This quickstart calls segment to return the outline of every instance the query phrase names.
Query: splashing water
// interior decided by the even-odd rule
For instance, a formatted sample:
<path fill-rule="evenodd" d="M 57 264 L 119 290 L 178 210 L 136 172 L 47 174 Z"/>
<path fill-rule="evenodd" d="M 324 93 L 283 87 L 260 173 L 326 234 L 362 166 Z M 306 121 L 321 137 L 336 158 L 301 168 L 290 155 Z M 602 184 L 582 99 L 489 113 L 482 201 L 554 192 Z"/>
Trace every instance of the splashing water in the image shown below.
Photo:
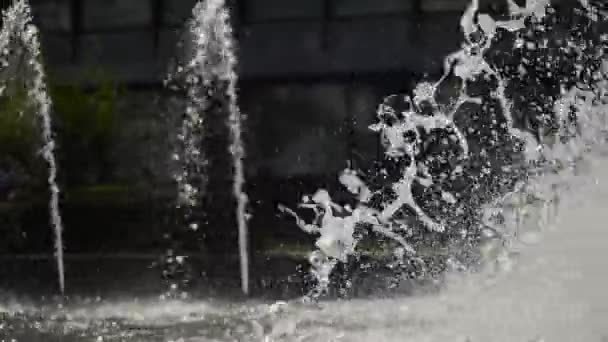
<path fill-rule="evenodd" d="M 175 177 L 178 184 L 179 196 L 179 205 L 186 208 L 186 220 L 190 220 L 193 211 L 203 194 L 206 182 L 205 177 L 206 160 L 202 147 L 205 143 L 204 127 L 205 123 L 205 112 L 212 105 L 209 90 L 213 86 L 223 91 L 222 97 L 227 103 L 229 116 L 226 121 L 230 131 L 230 144 L 228 150 L 232 157 L 234 175 L 232 192 L 236 200 L 236 208 L 235 212 L 238 228 L 242 291 L 247 294 L 249 290 L 249 270 L 248 229 L 247 225 L 248 215 L 246 211 L 248 199 L 244 191 L 245 179 L 243 160 L 245 156 L 244 144 L 242 140 L 242 115 L 238 106 L 237 87 L 238 77 L 235 70 L 237 61 L 229 12 L 223 0 L 208 0 L 197 3 L 193 10 L 193 16 L 190 26 L 192 55 L 190 60 L 178 68 L 178 74 L 186 74 L 187 105 L 178 139 L 182 150 L 174 155 L 174 159 L 181 163 L 181 170 Z M 198 230 L 198 223 L 188 222 L 191 229 Z"/>
<path fill-rule="evenodd" d="M 344 170 L 339 180 L 359 201 L 354 207 L 334 203 L 325 189 L 305 198 L 302 207 L 316 211 L 319 220 L 308 224 L 288 208 L 280 208 L 295 216 L 300 227 L 311 234 L 321 234 L 311 260 L 320 288 L 329 286 L 329 275 L 338 263 L 346 261 L 358 248 L 357 225 L 362 223 L 388 238 L 397 241 L 401 255 L 412 257 L 418 252 L 404 232 L 409 227 L 398 217 L 392 217 L 397 202 L 411 207 L 426 230 L 447 233 L 461 228 L 428 209 L 416 199 L 416 184 L 433 186 L 435 169 L 420 161 L 424 146 L 416 142 L 434 129 L 444 130 L 447 141 L 454 145 L 452 158 L 457 164 L 447 173 L 459 174 L 483 152 L 464 119 L 473 112 L 469 106 L 494 99 L 497 109 L 508 109 L 486 133 L 495 139 L 498 132 L 509 139 L 498 142 L 524 156 L 514 161 L 524 165 L 526 173 L 507 174 L 513 165 L 500 165 L 500 170 L 516 180 L 500 192 L 493 193 L 480 204 L 482 235 L 480 250 L 490 273 L 460 274 L 452 271 L 444 289 L 438 294 L 386 299 L 372 298 L 304 305 L 299 302 L 270 304 L 249 303 L 234 305 L 215 302 L 155 302 L 86 303 L 56 308 L 31 308 L 26 305 L 0 306 L 0 312 L 12 312 L 0 326 L 0 336 L 19 340 L 176 341 L 416 341 L 442 342 L 513 341 L 604 341 L 608 335 L 605 322 L 608 311 L 605 289 L 608 280 L 604 271 L 606 204 L 608 200 L 608 155 L 607 82 L 608 64 L 602 62 L 606 39 L 602 38 L 587 47 L 577 31 L 560 38 L 561 44 L 555 50 L 566 57 L 559 62 L 542 50 L 538 60 L 519 64 L 512 68 L 500 66 L 485 38 L 506 33 L 524 33 L 522 42 L 516 39 L 514 44 L 525 49 L 507 49 L 509 54 L 527 52 L 530 40 L 542 45 L 545 36 L 559 30 L 547 24 L 551 9 L 545 1 L 529 1 L 525 8 L 509 0 L 511 20 L 503 22 L 483 16 L 475 0 L 463 16 L 462 25 L 466 40 L 462 50 L 448 57 L 448 67 L 473 80 L 490 79 L 495 83 L 483 97 L 467 93 L 475 90 L 475 82 L 469 82 L 450 105 L 435 104 L 429 95 L 441 88 L 443 81 L 436 84 L 422 83 L 407 102 L 396 96 L 388 98 L 378 111 L 380 124 L 372 126 L 382 134 L 389 157 L 402 161 L 399 177 L 389 188 L 397 194 L 374 206 L 375 188 L 353 170 Z M 521 101 L 516 94 L 535 95 L 518 88 L 513 92 L 514 79 L 540 67 L 565 73 L 553 98 L 548 95 L 524 110 L 547 115 L 544 121 L 522 120 Z M 463 201 L 461 192 L 441 188 L 440 199 L 445 207 Z M 555 224 L 558 211 L 562 217 L 559 230 L 547 235 L 543 244 L 537 244 L 540 233 Z M 476 178 L 491 172 L 484 164 Z M 485 189 L 473 185 L 470 197 Z M 454 106 L 467 110 L 453 115 Z M 521 253 L 521 258 L 513 259 L 512 252 Z M 542 92 L 538 84 L 532 84 L 533 90 Z M 495 272 L 496 268 L 513 272 Z"/>
<path fill-rule="evenodd" d="M 336 265 L 355 253 L 358 242 L 357 228 L 366 227 L 386 238 L 396 241 L 400 246 L 394 254 L 401 258 L 416 258 L 416 249 L 406 239 L 412 235 L 411 221 L 404 220 L 400 214 L 405 205 L 427 230 L 442 233 L 460 230 L 464 237 L 479 229 L 481 260 L 491 258 L 505 266 L 509 264 L 508 247 L 514 252 L 518 243 L 534 240 L 534 232 L 522 232 L 525 219 L 529 216 L 530 206 L 540 206 L 536 228 L 547 227 L 557 205 L 559 188 L 569 184 L 563 173 L 585 157 L 588 152 L 605 141 L 606 70 L 600 70 L 606 37 L 598 37 L 593 41 L 574 29 L 557 38 L 551 36 L 553 23 L 547 16 L 555 13 L 548 0 L 527 1 L 523 7 L 509 0 L 507 19 L 497 20 L 480 10 L 478 0 L 472 0 L 461 19 L 460 24 L 465 40 L 460 49 L 444 59 L 444 74 L 436 84 L 422 82 L 415 89 L 412 96 L 389 96 L 378 110 L 379 123 L 370 127 L 382 136 L 386 157 L 400 172 L 400 178 L 390 186 L 388 200 L 379 190 L 374 190 L 353 170 L 345 170 L 339 179 L 341 184 L 358 199 L 355 207 L 334 203 L 326 190 L 319 190 L 313 197 L 306 196 L 300 207 L 314 210 L 316 217 L 312 224 L 300 219 L 294 211 L 283 206 L 279 209 L 294 216 L 299 227 L 308 233 L 320 235 L 315 245 L 319 250 L 311 255 L 312 272 L 319 284 L 308 296 L 314 298 L 327 291 L 329 276 Z M 489 197 L 479 202 L 482 220 L 471 228 L 447 226 L 449 221 L 436 213 L 430 214 L 415 196 L 415 186 L 440 192 L 437 202 L 440 207 L 462 213 L 474 204 L 465 202 L 463 197 L 480 197 L 479 192 L 489 192 Z M 526 75 L 547 71 L 545 77 L 556 77 L 559 70 L 568 70 L 574 64 L 570 73 L 560 80 L 556 96 L 543 94 L 539 100 L 526 98 L 526 89 L 518 88 Z M 501 179 L 502 189 L 490 191 L 475 184 L 471 190 L 448 192 L 449 180 L 463 179 L 463 169 L 475 170 L 474 163 L 486 164 L 470 180 L 476 184 L 485 178 Z M 450 154 L 423 159 L 426 137 L 439 130 L 444 130 L 443 145 L 455 145 Z M 447 104 L 436 103 L 437 94 L 451 79 L 457 80 L 458 96 Z M 485 127 L 477 128 L 470 126 L 475 104 L 482 108 L 489 120 Z M 590 12 L 585 15 L 593 21 L 598 19 L 596 8 L 585 1 L 581 4 Z M 451 167 L 450 171 L 443 170 L 438 177 L 429 172 L 438 162 Z M 509 58 L 500 54 L 500 49 L 519 58 L 517 67 L 509 66 Z M 513 46 L 494 48 L 494 43 L 501 43 L 506 37 L 513 37 Z M 534 55 L 544 48 L 548 57 L 534 61 Z M 385 179 L 390 179 L 390 171 L 385 167 L 379 171 Z M 542 94 L 542 82 L 532 91 Z M 552 38 L 556 45 L 550 51 L 547 46 Z M 481 140 L 482 130 L 492 141 Z M 447 264 L 459 263 L 450 257 Z M 501 155 L 496 151 L 501 148 L 507 151 Z M 492 163 L 491 158 L 504 160 Z"/>
<path fill-rule="evenodd" d="M 62 236 L 63 227 L 59 207 L 59 188 L 56 182 L 57 166 L 54 154 L 55 143 L 52 134 L 51 109 L 52 103 L 47 91 L 45 70 L 41 62 L 41 55 L 38 29 L 32 22 L 31 9 L 27 0 L 16 0 L 10 8 L 3 12 L 3 25 L 0 34 L 0 62 L 4 68 L 8 66 L 8 59 L 11 52 L 11 40 L 15 39 L 22 43 L 26 51 L 25 55 L 27 68 L 32 74 L 31 84 L 28 89 L 28 96 L 41 120 L 43 144 L 42 155 L 48 164 L 48 182 L 51 195 L 49 205 L 51 222 L 54 230 L 55 238 L 55 254 L 57 265 L 59 286 L 62 294 L 65 290 L 65 276 L 63 254 L 64 248 Z"/>

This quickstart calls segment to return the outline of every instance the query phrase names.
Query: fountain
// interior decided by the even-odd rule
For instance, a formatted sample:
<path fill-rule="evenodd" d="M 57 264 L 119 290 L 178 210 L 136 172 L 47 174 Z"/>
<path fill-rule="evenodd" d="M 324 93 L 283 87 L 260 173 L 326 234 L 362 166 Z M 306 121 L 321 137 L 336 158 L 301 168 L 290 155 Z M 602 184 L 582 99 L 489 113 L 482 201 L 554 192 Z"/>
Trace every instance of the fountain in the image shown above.
<path fill-rule="evenodd" d="M 306 299 L 317 299 L 328 289 L 335 266 L 350 260 L 360 249 L 361 231 L 368 230 L 395 243 L 394 256 L 401 263 L 421 257 L 413 236 L 419 233 L 445 234 L 482 255 L 472 262 L 460 261 L 458 253 L 448 256 L 445 285 L 438 294 L 391 298 L 364 298 L 307 305 L 298 301 L 267 304 L 202 302 L 90 301 L 58 307 L 32 307 L 19 303 L 0 310 L 9 313 L 0 325 L 0 337 L 21 340 L 58 340 L 193 341 L 197 340 L 306 341 L 330 340 L 335 341 L 598 341 L 608 336 L 606 325 L 605 275 L 593 267 L 605 267 L 605 221 L 607 153 L 608 64 L 604 57 L 608 37 L 581 26 L 561 34 L 557 27 L 571 24 L 556 21 L 548 0 L 529 0 L 524 7 L 508 0 L 508 19 L 495 19 L 484 13 L 477 0 L 473 0 L 460 21 L 465 38 L 461 49 L 445 58 L 445 75 L 436 83 L 421 82 L 410 96 L 389 96 L 378 109 L 378 123 L 370 127 L 382 136 L 386 158 L 378 173 L 383 185 L 356 170 L 346 169 L 338 179 L 353 196 L 355 205 L 338 204 L 325 189 L 304 197 L 301 208 L 313 211 L 317 218 L 310 223 L 300 218 L 295 210 L 281 206 L 280 210 L 292 215 L 302 230 L 319 236 L 310 260 L 318 284 Z M 201 82 L 219 64 L 207 63 L 208 69 L 194 61 L 188 89 L 193 90 L 182 141 L 192 154 L 178 154 L 180 160 L 196 160 L 184 175 L 188 178 L 205 163 L 196 149 L 204 138 L 193 135 L 202 123 Z M 208 28 L 213 18 L 226 19 L 222 0 L 197 5 L 194 17 L 200 42 L 209 43 L 208 33 L 226 32 Z M 456 97 L 440 103 L 436 96 L 451 77 L 459 80 Z M 230 85 L 231 114 L 238 115 L 235 102 L 233 65 L 220 64 Z M 581 7 L 592 13 L 576 12 L 578 17 L 608 20 L 591 2 L 581 0 Z M 557 216 L 568 218 L 555 234 L 539 245 L 539 236 L 555 224 Z M 186 199 L 199 195 L 178 178 Z M 504 39 L 513 43 L 503 52 L 493 44 Z M 234 193 L 241 193 L 242 180 L 237 169 Z M 244 196 L 238 213 L 245 231 Z M 211 45 L 202 44 L 199 50 L 204 57 Z M 239 125 L 234 130 L 233 142 L 238 146 Z M 428 202 L 420 199 L 426 188 L 430 193 Z M 469 214 L 473 222 L 458 221 Z M 404 206 L 415 220 L 403 215 Z M 584 260 L 581 264 L 568 264 L 574 259 Z M 596 201 L 585 207 L 579 201 Z M 241 150 L 232 150 L 237 160 Z M 457 186 L 457 179 L 467 186 Z"/>
<path fill-rule="evenodd" d="M 473 191 L 449 192 L 450 180 L 465 179 L 464 169 L 471 171 L 471 162 L 493 153 L 495 159 L 503 159 L 492 164 L 488 159 L 471 181 L 476 182 L 482 177 L 501 178 L 502 190 L 493 191 L 495 199 L 490 198 L 480 201 L 482 216 L 509 216 L 507 203 L 519 198 L 524 200 L 511 205 L 517 217 L 523 218 L 530 197 L 542 202 L 545 209 L 553 202 L 556 184 L 544 182 L 551 178 L 544 175 L 556 164 L 571 163 L 588 150 L 589 138 L 598 139 L 606 125 L 596 126 L 604 114 L 592 109 L 598 98 L 598 80 L 604 77 L 598 69 L 601 53 L 601 45 L 584 46 L 576 42 L 576 34 L 564 44 L 570 52 L 587 62 L 578 73 L 561 80 L 561 97 L 554 106 L 549 101 L 555 98 L 548 95 L 541 100 L 548 102 L 550 110 L 523 114 L 529 118 L 538 115 L 543 121 L 534 126 L 521 120 L 522 112 L 516 113 L 514 104 L 519 100 L 513 93 L 517 80 L 528 72 L 526 68 L 533 62 L 525 56 L 515 75 L 501 58 L 496 58 L 493 43 L 507 35 L 516 35 L 520 32 L 539 30 L 544 37 L 548 29 L 543 21 L 551 9 L 549 0 L 527 1 L 525 7 L 508 0 L 508 19 L 496 20 L 481 11 L 478 0 L 472 0 L 462 17 L 460 24 L 464 37 L 462 48 L 444 59 L 444 74 L 436 84 L 421 82 L 415 89 L 412 97 L 391 95 L 378 109 L 378 123 L 369 128 L 381 134 L 386 157 L 400 175 L 399 180 L 391 185 L 388 191 L 380 189 L 373 190 L 354 170 L 345 170 L 338 180 L 355 197 L 358 204 L 354 207 L 334 203 L 326 190 L 320 190 L 313 196 L 305 196 L 301 208 L 313 210 L 316 216 L 312 223 L 305 222 L 292 210 L 280 205 L 279 209 L 292 215 L 301 229 L 311 234 L 320 235 L 315 245 L 319 250 L 311 254 L 312 272 L 318 284 L 306 298 L 317 298 L 327 291 L 330 273 L 339 262 L 347 262 L 349 257 L 355 255 L 360 230 L 369 229 L 399 244 L 394 254 L 404 263 L 408 260 L 419 259 L 415 248 L 406 240 L 413 228 L 400 212 L 406 206 L 427 230 L 442 233 L 455 228 L 446 226 L 447 218 L 426 213 L 412 191 L 416 186 L 440 192 L 436 201 L 443 207 L 461 213 L 475 204 L 464 200 L 481 191 L 489 191 L 476 186 Z M 487 221 L 459 228 L 461 235 L 479 239 L 478 234 L 492 236 L 492 244 L 498 238 L 503 245 L 509 236 L 519 240 L 521 219 L 514 224 L 499 228 Z M 453 155 L 438 155 L 428 159 L 419 158 L 425 151 L 423 133 L 427 136 L 443 129 L 445 145 L 456 144 Z M 460 126 L 469 104 L 478 105 L 493 115 L 487 127 Z M 449 77 L 458 79 L 460 86 L 458 96 L 447 104 L 439 105 L 436 100 L 438 91 Z M 472 155 L 470 145 L 483 128 L 494 138 L 489 147 L 476 148 L 476 155 Z M 521 34 L 514 41 L 513 51 L 536 51 L 535 43 L 524 47 Z M 432 175 L 429 171 L 437 159 L 452 169 Z M 507 154 L 489 151 L 492 146 L 500 146 Z M 581 90 L 579 85 L 585 81 L 595 89 Z M 556 62 L 549 59 L 546 66 L 549 73 Z M 550 145 L 544 142 L 550 135 L 557 136 Z M 391 172 L 385 167 L 379 172 L 386 176 Z M 452 256 L 446 261 L 453 266 L 456 258 Z M 480 83 L 490 91 L 480 91 Z M 594 8 L 584 1 L 585 8 Z M 572 134 L 575 126 L 580 132 Z M 456 262 L 461 267 L 471 266 Z M 521 154 L 524 160 L 516 162 Z M 545 46 L 549 38 L 543 37 Z M 586 130 L 580 131 L 583 122 Z M 528 94 L 519 94 L 524 99 Z"/>
<path fill-rule="evenodd" d="M 247 196 L 243 189 L 245 182 L 243 161 L 245 154 L 242 138 L 242 115 L 237 103 L 237 75 L 235 70 L 237 62 L 229 13 L 223 0 L 210 0 L 200 2 L 193 8 L 193 17 L 189 25 L 189 53 L 188 60 L 177 68 L 176 75 L 169 75 L 168 83 L 174 82 L 176 78 L 183 77 L 187 103 L 178 138 L 179 149 L 173 157 L 181 165 L 175 177 L 178 185 L 179 199 L 179 207 L 186 207 L 186 219 L 191 229 L 197 230 L 200 226 L 190 217 L 204 195 L 206 180 L 207 162 L 205 154 L 202 148 L 207 142 L 205 134 L 206 115 L 216 96 L 227 102 L 228 116 L 225 120 L 230 132 L 230 143 L 227 148 L 232 157 L 233 179 L 232 191 L 236 202 L 235 216 L 238 227 L 238 239 L 242 290 L 246 295 L 249 291 L 249 263 L 247 219 Z"/>
<path fill-rule="evenodd" d="M 48 164 L 48 182 L 51 195 L 49 205 L 51 222 L 55 236 L 55 255 L 58 272 L 59 289 L 63 295 L 65 288 L 65 275 L 63 255 L 64 247 L 62 236 L 63 227 L 59 207 L 59 188 L 56 182 L 57 166 L 54 154 L 55 143 L 52 136 L 51 109 L 52 103 L 47 91 L 45 70 L 42 64 L 38 30 L 32 22 L 31 9 L 27 0 L 16 0 L 9 9 L 3 12 L 3 24 L 0 33 L 0 63 L 5 69 L 8 65 L 8 59 L 12 51 L 11 43 L 15 40 L 22 44 L 25 50 L 26 64 L 32 74 L 28 92 L 28 96 L 40 118 L 43 142 L 42 155 Z"/>

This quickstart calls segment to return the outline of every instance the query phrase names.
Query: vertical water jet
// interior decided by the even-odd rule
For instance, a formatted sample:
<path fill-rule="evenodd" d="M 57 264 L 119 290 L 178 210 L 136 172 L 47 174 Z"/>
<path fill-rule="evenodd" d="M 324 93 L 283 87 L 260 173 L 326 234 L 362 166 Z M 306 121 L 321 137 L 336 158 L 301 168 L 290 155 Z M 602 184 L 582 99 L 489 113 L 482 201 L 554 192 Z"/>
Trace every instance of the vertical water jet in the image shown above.
<path fill-rule="evenodd" d="M 224 178 L 226 167 L 232 168 L 231 193 L 236 203 L 235 216 L 238 229 L 239 261 L 242 290 L 246 295 L 249 291 L 249 255 L 248 246 L 247 207 L 248 199 L 244 190 L 245 176 L 243 161 L 245 154 L 244 144 L 242 138 L 242 116 L 238 104 L 237 84 L 238 80 L 236 69 L 237 61 L 229 11 L 224 0 L 208 0 L 199 2 L 195 5 L 189 25 L 188 35 L 185 40 L 187 57 L 178 67 L 173 78 L 185 88 L 186 106 L 178 141 L 181 145 L 181 151 L 173 157 L 180 162 L 180 170 L 176 176 L 180 201 L 186 208 L 187 221 L 193 221 L 193 210 L 201 203 L 209 184 L 220 185 L 217 179 Z M 227 131 L 228 139 L 214 127 L 214 119 L 221 120 Z M 228 150 L 230 157 L 230 167 L 222 158 L 217 156 L 219 148 Z M 189 222 L 191 228 L 198 229 L 198 223 Z M 212 215 L 219 216 L 215 211 Z M 217 199 L 221 195 L 215 194 Z"/>
<path fill-rule="evenodd" d="M 43 142 L 42 155 L 48 165 L 48 181 L 50 192 L 49 210 L 51 223 L 53 227 L 55 238 L 55 255 L 58 273 L 58 280 L 61 293 L 65 293 L 65 273 L 63 252 L 64 248 L 62 235 L 63 227 L 59 206 L 59 188 L 56 181 L 57 173 L 57 165 L 54 153 L 55 143 L 53 137 L 51 114 L 52 101 L 49 96 L 46 81 L 46 74 L 41 61 L 41 54 L 38 28 L 32 22 L 31 8 L 27 0 L 15 0 L 9 9 L 3 11 L 3 24 L 0 34 L 0 59 L 1 67 L 6 68 L 9 64 L 8 59 L 10 58 L 12 38 L 23 45 L 27 71 L 31 72 L 31 77 L 28 81 L 32 83 L 28 85 L 28 97 L 34 106 L 41 123 L 41 133 Z"/>

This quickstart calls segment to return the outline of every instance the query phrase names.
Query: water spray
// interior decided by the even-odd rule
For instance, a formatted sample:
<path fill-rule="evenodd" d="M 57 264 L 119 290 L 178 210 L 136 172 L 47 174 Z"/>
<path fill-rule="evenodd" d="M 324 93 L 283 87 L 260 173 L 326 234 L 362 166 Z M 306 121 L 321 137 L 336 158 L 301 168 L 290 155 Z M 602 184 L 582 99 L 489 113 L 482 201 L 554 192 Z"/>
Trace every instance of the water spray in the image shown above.
<path fill-rule="evenodd" d="M 62 295 L 65 291 L 64 245 L 62 236 L 63 226 L 59 206 L 59 188 L 56 181 L 57 173 L 57 165 L 54 153 L 55 145 L 53 137 L 51 113 L 52 102 L 49 96 L 46 81 L 46 74 L 41 59 L 41 53 L 38 29 L 32 22 L 31 8 L 27 0 L 16 0 L 3 14 L 3 25 L 0 34 L 0 64 L 7 67 L 10 50 L 11 38 L 17 40 L 23 44 L 26 52 L 26 64 L 32 74 L 31 84 L 28 89 L 28 96 L 33 105 L 41 123 L 43 146 L 41 153 L 48 165 L 48 183 L 51 197 L 49 202 L 50 218 L 55 237 L 55 257 L 57 266 L 59 287 Z"/>

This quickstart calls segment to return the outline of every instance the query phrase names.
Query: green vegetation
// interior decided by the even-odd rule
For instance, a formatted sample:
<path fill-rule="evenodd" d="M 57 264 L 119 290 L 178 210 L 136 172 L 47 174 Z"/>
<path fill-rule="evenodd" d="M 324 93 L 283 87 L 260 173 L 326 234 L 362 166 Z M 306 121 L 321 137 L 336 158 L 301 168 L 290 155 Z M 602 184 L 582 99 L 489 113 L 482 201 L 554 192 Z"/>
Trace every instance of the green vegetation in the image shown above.
<path fill-rule="evenodd" d="M 14 157 L 23 162 L 28 159 L 27 155 L 31 153 L 36 143 L 36 126 L 32 111 L 27 109 L 25 92 L 20 91 L 13 94 L 6 95 L 5 97 L 0 99 L 0 147 L 2 155 L 9 155 Z"/>
<path fill-rule="evenodd" d="M 55 123 L 58 147 L 57 152 L 60 165 L 66 172 L 62 173 L 63 181 L 73 187 L 107 182 L 111 179 L 112 162 L 111 153 L 120 117 L 118 110 L 118 98 L 121 91 L 113 81 L 102 78 L 95 89 L 88 89 L 84 86 L 78 85 L 51 87 L 51 96 L 54 102 Z"/>
<path fill-rule="evenodd" d="M 39 141 L 37 131 L 38 129 L 34 112 L 27 106 L 27 93 L 22 89 L 18 88 L 14 89 L 6 88 L 4 97 L 0 98 L 0 153 L 3 162 L 12 164 L 4 167 L 20 167 L 31 171 L 35 169 L 36 152 Z"/>
<path fill-rule="evenodd" d="M 50 86 L 50 94 L 53 101 L 53 121 L 56 144 L 56 154 L 62 171 L 60 175 L 62 183 L 74 187 L 96 184 L 109 180 L 111 175 L 112 159 L 111 152 L 120 118 L 118 107 L 118 98 L 121 92 L 118 86 L 109 79 L 101 77 L 95 89 L 89 89 L 82 85 Z M 8 84 L 0 101 L 0 155 L 3 163 L 9 163 L 30 175 L 35 175 L 31 181 L 35 182 L 44 176 L 43 164 L 37 152 L 40 146 L 38 119 L 28 103 L 28 94 L 22 81 L 14 80 Z"/>
<path fill-rule="evenodd" d="M 5 189 L 0 200 L 0 234 L 2 238 L 1 249 L 10 251 L 22 247 L 24 243 L 24 236 L 21 225 L 21 217 L 24 212 L 24 206 L 19 203 L 21 197 L 31 197 L 37 186 L 41 185 L 44 178 L 40 177 L 43 167 L 42 160 L 36 155 L 39 144 L 35 114 L 27 104 L 27 94 L 23 88 L 15 87 L 5 87 L 4 96 L 0 98 L 0 173 L 17 174 L 24 180 L 28 180 L 25 184 L 21 184 L 18 189 Z M 10 197 L 11 202 L 4 202 Z"/>
<path fill-rule="evenodd" d="M 58 161 L 60 186 L 66 194 L 61 200 L 82 201 L 94 205 L 99 201 L 106 203 L 125 203 L 125 198 L 131 198 L 126 188 L 118 185 L 99 185 L 105 182 L 111 183 L 112 150 L 120 117 L 118 99 L 122 91 L 117 85 L 108 78 L 98 74 L 95 88 L 88 88 L 80 84 L 70 86 L 49 84 L 50 95 L 54 103 L 52 108 L 54 137 L 56 142 L 56 156 Z M 32 208 L 45 208 L 48 191 L 46 183 L 47 167 L 39 152 L 41 146 L 39 118 L 28 100 L 26 82 L 18 77 L 7 79 L 0 101 L 0 175 L 9 175 L 0 194 L 0 234 L 3 238 L 0 244 L 0 250 L 12 250 L 19 247 L 24 241 L 22 226 Z M 117 198 L 124 199 L 117 202 Z"/>

